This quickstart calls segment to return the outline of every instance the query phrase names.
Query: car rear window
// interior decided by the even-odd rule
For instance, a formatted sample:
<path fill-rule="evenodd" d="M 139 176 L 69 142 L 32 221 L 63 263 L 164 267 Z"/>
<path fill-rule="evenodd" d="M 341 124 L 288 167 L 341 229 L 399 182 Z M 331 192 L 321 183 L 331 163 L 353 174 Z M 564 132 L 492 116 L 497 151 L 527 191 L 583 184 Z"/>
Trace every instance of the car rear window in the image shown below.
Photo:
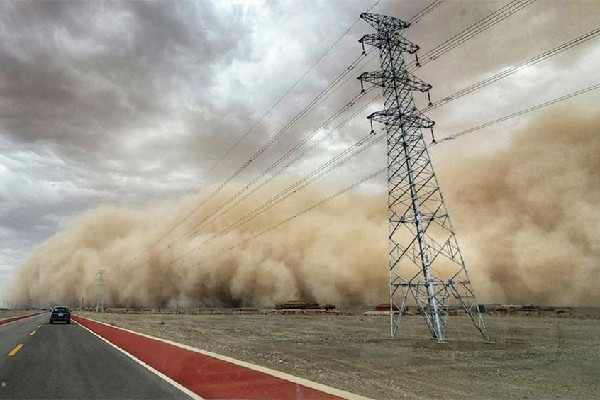
<path fill-rule="evenodd" d="M 64 307 L 55 307 L 53 311 L 54 312 L 67 312 L 69 311 L 68 308 Z"/>

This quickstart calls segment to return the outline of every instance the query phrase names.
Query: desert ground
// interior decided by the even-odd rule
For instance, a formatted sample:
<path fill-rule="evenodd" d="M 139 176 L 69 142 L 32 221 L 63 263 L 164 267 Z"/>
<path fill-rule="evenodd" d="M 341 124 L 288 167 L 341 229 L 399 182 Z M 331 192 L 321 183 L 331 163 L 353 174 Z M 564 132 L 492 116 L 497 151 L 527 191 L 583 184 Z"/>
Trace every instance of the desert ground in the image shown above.
<path fill-rule="evenodd" d="M 400 338 L 389 339 L 389 316 L 365 316 L 357 310 L 334 316 L 316 315 L 275 315 L 267 313 L 237 314 L 225 311 L 172 313 L 166 312 L 79 312 L 84 316 L 143 333 L 171 340 L 274 369 L 376 399 L 597 399 L 600 391 L 600 309 L 575 309 L 567 313 L 514 313 L 510 315 L 486 315 L 485 320 L 494 343 L 486 343 L 465 316 L 448 317 L 448 342 L 442 345 L 429 338 L 422 316 L 404 317 Z"/>

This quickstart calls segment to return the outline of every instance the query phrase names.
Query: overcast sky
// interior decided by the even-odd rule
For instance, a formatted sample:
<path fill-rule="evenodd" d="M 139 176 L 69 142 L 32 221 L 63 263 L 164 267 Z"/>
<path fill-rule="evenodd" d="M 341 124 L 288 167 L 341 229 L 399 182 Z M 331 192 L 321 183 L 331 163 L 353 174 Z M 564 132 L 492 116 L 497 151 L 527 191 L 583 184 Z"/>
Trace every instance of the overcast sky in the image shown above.
<path fill-rule="evenodd" d="M 242 136 L 375 1 L 367 0 L 212 1 L 89 1 L 0 1 L 0 291 L 11 273 L 37 244 L 57 232 L 70 218 L 103 203 L 140 206 L 172 198 L 224 180 L 335 78 L 362 52 L 357 40 L 373 29 L 363 21 L 358 22 L 320 62 L 213 172 L 205 173 Z M 600 26 L 600 2 L 593 0 L 540 0 L 414 72 L 433 86 L 432 95 L 434 101 Z M 431 112 L 439 138 L 599 82 L 600 39 L 595 39 Z M 406 32 L 406 37 L 419 45 L 424 53 L 509 2 L 505 1 L 447 0 Z M 238 179 L 246 182 L 361 91 L 356 77 L 363 70 L 378 70 L 377 60 L 352 73 L 352 78 L 289 132 Z M 432 158 L 460 157 L 461 152 L 484 151 L 507 144 L 512 131 L 536 116 L 531 114 L 432 149 Z M 310 170 L 365 134 L 371 129 L 363 115 L 291 170 L 295 175 Z M 385 153 L 382 147 L 370 149 L 363 157 L 328 178 L 341 186 L 385 165 Z M 396 1 L 381 1 L 371 10 L 408 20 L 432 1 Z M 570 102 L 593 110 L 600 98 L 595 92 Z M 382 190 L 386 181 L 384 176 L 368 185 L 366 190 Z M 421 95 L 417 104 L 426 105 Z"/>

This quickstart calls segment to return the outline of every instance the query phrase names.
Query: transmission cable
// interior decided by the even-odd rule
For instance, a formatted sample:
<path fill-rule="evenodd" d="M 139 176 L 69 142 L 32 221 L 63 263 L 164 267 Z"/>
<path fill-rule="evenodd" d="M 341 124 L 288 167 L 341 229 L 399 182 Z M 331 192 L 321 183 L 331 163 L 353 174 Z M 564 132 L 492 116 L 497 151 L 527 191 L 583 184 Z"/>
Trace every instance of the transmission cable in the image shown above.
<path fill-rule="evenodd" d="M 264 114 L 236 141 L 232 147 L 231 147 L 202 175 L 201 180 L 205 178 L 234 150 L 238 147 L 241 142 L 265 119 L 267 115 L 271 113 L 281 102 L 285 97 L 294 90 L 297 86 L 329 53 L 354 27 L 359 22 L 360 16 L 350 25 L 310 67 L 300 76 Z M 380 2 L 378 0 L 366 10 L 368 12 Z"/>
<path fill-rule="evenodd" d="M 357 187 L 363 183 L 368 181 L 387 171 L 387 167 L 385 167 L 369 175 L 333 194 L 323 199 L 299 212 L 281 221 L 280 222 L 265 229 L 224 250 L 220 254 L 226 253 L 246 243 L 251 240 L 255 239 L 262 235 L 283 225 L 302 215 L 311 211 L 332 200 Z"/>
<path fill-rule="evenodd" d="M 150 247 L 154 246 L 166 237 L 214 197 L 230 183 L 252 163 L 257 158 L 263 153 L 277 140 L 303 117 L 315 108 L 337 84 L 345 78 L 366 56 L 366 54 L 361 54 L 337 77 L 324 89 L 303 109 L 297 114 L 264 145 L 252 156 L 231 175 L 209 194 L 194 208 L 189 212 L 173 226 L 152 243 Z"/>
<path fill-rule="evenodd" d="M 432 11 L 438 6 L 446 0 L 434 0 L 430 5 L 425 8 L 411 18 L 408 22 L 412 25 L 416 24 L 417 23 L 428 14 Z"/>
<path fill-rule="evenodd" d="M 589 92 L 600 88 L 600 83 L 588 87 L 537 105 L 511 114 L 489 122 L 457 133 L 444 138 L 429 145 L 431 146 L 439 144 L 444 141 L 451 140 L 470 133 L 525 114 Z M 249 217 L 244 216 L 237 221 L 231 224 L 222 231 L 218 232 L 208 239 L 205 243 L 216 237 L 221 236 L 227 233 L 231 230 L 252 219 L 272 206 L 267 202 L 246 215 Z M 337 193 L 322 200 L 321 204 L 334 198 L 344 193 L 352 187 L 354 187 L 363 182 L 363 179 L 353 184 Z M 367 147 L 372 146 L 382 138 L 387 137 L 384 135 L 379 135 L 378 139 L 372 141 L 365 146 Z M 285 198 L 279 200 L 279 196 L 287 194 L 285 190 L 273 198 L 278 200 L 277 203 L 289 197 L 289 193 Z M 376 172 L 370 177 L 373 177 L 386 170 L 387 167 L 382 170 Z M 300 215 L 296 214 L 295 216 L 288 218 L 286 222 Z M 316 204 L 314 207 L 308 207 L 311 209 L 317 208 Z M 310 211 L 311 210 L 305 210 L 299 214 Z M 365 151 L 364 147 L 361 151 Z M 238 245 L 232 247 L 237 247 Z"/>
<path fill-rule="evenodd" d="M 372 179 L 386 171 L 388 167 L 385 167 L 359 180 L 297 213 L 283 220 L 278 223 L 267 228 L 220 252 L 220 254 L 226 253 L 246 243 L 251 240 L 255 239 L 271 230 L 275 229 L 291 221 L 299 216 L 309 212 L 351 190 L 363 183 Z M 456 133 L 434 143 L 431 143 L 430 146 L 437 145 L 446 140 L 452 140 L 456 138 L 470 133 L 525 114 L 589 92 L 600 88 L 600 83 L 557 98 L 541 104 L 514 113 L 490 122 Z"/>
<path fill-rule="evenodd" d="M 416 60 L 406 66 L 409 68 L 416 68 L 436 59 L 491 27 L 502 21 L 508 17 L 534 3 L 537 0 L 514 0 L 501 8 L 493 12 L 481 20 L 475 23 L 426 53 L 420 56 L 420 60 Z"/>
<path fill-rule="evenodd" d="M 242 201 L 246 199 L 284 172 L 284 171 L 317 147 L 324 141 L 329 138 L 357 116 L 377 100 L 383 95 L 376 95 L 369 101 L 332 129 L 327 130 L 325 134 L 311 145 L 305 149 L 293 159 L 271 174 L 270 173 L 287 158 L 303 146 L 320 133 L 323 128 L 353 105 L 356 100 L 373 89 L 371 88 L 353 99 L 301 141 L 297 144 L 254 179 L 237 192 L 219 207 L 209 214 L 204 217 L 198 224 L 193 231 L 183 236 L 188 237 L 198 232 L 203 226 L 227 212 Z M 256 186 L 242 197 L 240 197 L 243 193 L 250 189 L 253 185 L 267 175 L 268 178 Z"/>
<path fill-rule="evenodd" d="M 472 132 L 477 131 L 510 119 L 523 115 L 560 102 L 583 94 L 600 88 L 600 83 L 599 83 L 583 89 L 567 94 L 546 102 L 537 105 L 511 114 L 502 117 L 475 127 L 470 128 L 448 136 L 430 144 L 438 144 L 445 141 L 449 141 Z"/>
<path fill-rule="evenodd" d="M 462 89 L 424 109 L 423 112 L 429 111 L 477 90 L 515 73 L 520 70 L 529 66 L 537 63 L 583 43 L 599 35 L 600 33 L 600 27 L 589 32 L 574 39 L 536 56 L 526 61 L 522 62 L 466 88 Z M 196 228 L 191 232 L 185 235 L 187 237 L 198 232 L 201 228 L 206 223 L 223 214 L 241 201 L 247 198 L 265 185 L 277 176 L 285 169 L 298 160 L 298 157 L 284 167 L 245 196 L 231 205 L 224 212 L 218 213 L 231 202 L 235 200 L 239 195 L 271 171 L 284 159 L 290 154 L 295 151 L 318 133 L 331 120 L 328 120 L 318 128 L 304 140 L 298 144 L 279 160 L 251 182 L 214 212 L 204 218 Z M 364 106 L 361 111 L 379 97 L 379 95 Z M 299 156 L 301 157 L 317 145 L 317 143 Z M 330 133 L 340 128 L 349 120 L 347 120 L 332 131 Z M 369 90 L 373 89 L 376 86 L 372 86 Z M 356 100 L 355 97 L 349 104 Z M 323 137 L 320 141 L 324 140 L 327 137 Z M 333 115 L 335 116 L 343 110 Z"/>
<path fill-rule="evenodd" d="M 200 208 L 209 200 L 213 197 L 232 181 L 242 171 L 246 168 L 252 160 L 256 158 L 256 154 L 248 161 L 233 175 L 219 186 L 219 187 L 199 204 L 197 208 L 191 211 L 183 220 L 155 242 L 153 246 L 165 237 L 184 221 L 186 220 Z M 418 23 L 424 16 L 428 14 L 432 11 L 444 1 L 442 0 L 435 0 L 428 6 L 420 12 L 413 17 L 410 21 L 414 24 Z M 361 55 L 365 57 L 375 49 L 374 48 L 366 52 Z M 376 54 L 375 54 L 369 58 L 368 57 L 367 63 L 375 58 Z M 348 30 L 349 31 L 360 19 L 359 17 L 352 25 Z M 252 181 L 251 185 L 255 183 L 258 180 L 256 179 Z M 268 147 L 271 145 L 271 141 L 265 146 Z M 372 8 L 378 4 L 376 3 L 369 8 Z M 474 36 L 478 33 L 472 34 L 470 38 Z M 246 186 L 243 190 L 247 189 L 250 186 Z M 530 3 L 536 0 L 528 0 Z M 362 58 L 358 57 L 355 62 Z M 345 84 L 349 77 L 344 80 Z M 213 215 L 215 211 L 208 216 Z M 223 209 L 222 205 L 219 209 Z M 201 223 L 207 219 L 205 218 Z M 350 70 L 351 66 L 347 69 Z M 170 243 L 172 244 L 167 247 L 169 247 L 174 243 Z M 341 86 L 338 86 L 335 90 Z M 216 210 L 217 213 L 220 210 Z M 518 0 L 512 1 L 514 2 Z M 340 38 L 338 41 L 342 39 Z M 194 230 L 197 231 L 198 229 Z"/>
<path fill-rule="evenodd" d="M 260 174 L 217 208 L 208 214 L 200 221 L 198 226 L 192 231 L 184 234 L 178 238 L 173 240 L 167 247 L 171 247 L 175 242 L 191 235 L 199 230 L 201 226 L 213 219 L 214 217 L 222 214 L 229 210 L 231 205 L 226 211 L 220 212 L 222 210 L 235 200 L 253 185 L 273 170 L 286 159 L 318 134 L 324 128 L 334 120 L 355 105 L 359 99 L 374 89 L 374 86 L 367 90 L 362 91 L 331 116 L 317 128 L 307 137 L 297 144 Z M 301 155 L 286 165 L 265 181 L 242 198 L 233 204 L 237 204 L 248 197 L 274 178 L 323 141 L 341 128 L 382 95 L 377 95 L 366 104 L 344 121 L 333 129 L 327 131 L 327 134 L 317 142 L 301 153 Z M 334 91 L 341 86 L 338 86 Z"/>
<path fill-rule="evenodd" d="M 252 162 L 255 157 L 252 157 L 229 178 L 224 182 L 207 197 L 196 207 L 188 213 L 185 217 L 181 219 L 172 227 L 168 230 L 149 246 L 152 247 L 162 240 L 172 232 L 185 221 L 219 192 L 245 169 Z M 364 57 L 368 55 L 368 52 L 358 57 L 351 65 L 336 78 L 336 82 L 340 80 L 352 69 L 352 65 L 356 63 Z M 423 16 L 430 12 L 442 2 L 433 1 L 427 8 L 429 11 L 423 15 Z M 317 97 L 322 96 L 326 91 L 330 90 L 332 85 L 330 85 Z M 374 55 L 367 60 L 367 64 L 376 56 Z M 471 38 L 479 32 L 477 32 L 468 37 Z M 270 141 L 267 147 L 271 145 L 273 141 Z M 421 19 L 417 19 L 414 23 L 417 23 Z M 454 46 L 455 47 L 465 41 L 463 41 Z M 371 8 L 378 4 L 376 3 Z M 514 0 L 511 4 L 516 2 Z M 310 103 L 314 106 L 316 104 Z M 530 0 L 531 2 L 536 0 Z M 455 35 L 456 38 L 459 35 Z M 359 18 L 355 23 L 358 22 Z"/>
<path fill-rule="evenodd" d="M 596 29 L 560 45 L 554 48 L 513 66 L 466 88 L 460 90 L 442 99 L 423 109 L 423 112 L 430 111 L 451 101 L 459 98 L 500 80 L 525 68 L 538 63 L 572 48 L 600 35 L 600 28 L 596 28 Z"/>
<path fill-rule="evenodd" d="M 383 139 L 387 136 L 379 135 L 373 133 L 369 133 L 354 144 L 291 185 L 262 204 L 217 232 L 215 232 L 208 238 L 198 245 L 202 247 L 195 247 L 185 252 L 170 263 L 174 263 L 192 251 L 201 249 L 214 239 L 222 236 L 234 229 L 257 217 L 259 215 L 288 198 L 330 172 L 337 168 Z"/>
<path fill-rule="evenodd" d="M 282 96 L 242 137 L 203 175 L 202 179 L 222 162 L 224 158 L 234 150 L 244 138 L 248 136 L 259 124 L 299 83 L 341 40 L 360 20 L 360 16 L 353 23 L 307 71 L 285 92 Z M 231 176 L 216 189 L 195 208 L 162 235 L 149 246 L 152 247 L 165 238 L 218 193 L 250 165 L 250 164 L 259 154 L 255 154 Z M 435 0 L 412 18 L 414 24 L 418 23 L 424 16 L 428 14 L 445 0 Z M 353 61 L 347 69 L 340 74 L 334 81 L 336 83 L 358 64 L 358 61 L 369 55 L 370 51 L 362 54 Z M 368 12 L 379 4 L 378 0 L 365 11 Z M 274 140 L 270 140 L 266 146 L 268 148 Z M 331 85 L 324 90 L 324 92 L 331 90 Z M 367 63 L 371 61 L 375 57 L 369 57 Z M 310 103 L 308 107 L 317 105 Z M 322 96 L 323 92 L 316 97 Z"/>
<path fill-rule="evenodd" d="M 290 196 L 330 171 L 339 166 L 374 144 L 386 136 L 381 136 L 367 144 L 363 139 L 340 155 L 319 168 L 275 196 L 252 211 L 228 226 L 223 230 L 212 235 L 205 243 L 210 241 L 215 238 L 223 235 L 254 218 L 273 206 L 286 199 Z M 529 108 L 511 114 L 472 128 L 453 134 L 429 145 L 434 145 L 473 132 L 522 115 L 580 95 L 596 89 L 600 88 L 600 83 L 577 91 Z M 343 154 L 354 148 L 358 143 L 365 145 L 362 149 L 341 162 L 337 163 L 334 167 L 322 173 L 326 165 L 334 162 Z"/>

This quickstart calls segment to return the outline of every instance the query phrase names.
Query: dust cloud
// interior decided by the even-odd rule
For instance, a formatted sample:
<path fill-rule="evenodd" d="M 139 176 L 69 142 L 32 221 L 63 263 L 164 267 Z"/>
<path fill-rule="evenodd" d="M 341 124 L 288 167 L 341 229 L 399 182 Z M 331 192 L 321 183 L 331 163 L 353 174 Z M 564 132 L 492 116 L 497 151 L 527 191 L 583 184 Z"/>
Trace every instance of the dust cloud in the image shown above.
<path fill-rule="evenodd" d="M 516 133 L 506 149 L 478 156 L 453 155 L 455 161 L 446 164 L 440 172 L 444 190 L 459 240 L 463 248 L 475 290 L 485 301 L 566 305 L 600 305 L 600 163 L 600 114 L 586 115 L 581 109 L 564 108 L 543 114 L 524 129 Z"/>
<path fill-rule="evenodd" d="M 106 206 L 86 212 L 39 246 L 16 272 L 10 289 L 15 302 L 36 304 L 95 302 L 97 269 L 106 270 L 106 303 L 115 306 L 165 307 L 170 306 L 270 306 L 279 301 L 298 298 L 341 305 L 385 302 L 388 294 L 386 199 L 381 193 L 372 195 L 349 193 L 233 249 L 229 248 L 321 199 L 324 187 L 300 192 L 288 200 L 218 239 L 206 240 L 274 194 L 265 192 L 225 216 L 202 226 L 198 232 L 186 236 L 200 224 L 207 212 L 215 208 L 234 192 L 223 193 L 163 239 L 159 239 L 200 203 L 208 191 L 144 209 L 130 209 Z M 474 287 L 480 301 L 572 305 L 600 305 L 600 299 L 600 163 L 600 115 L 579 117 L 576 110 L 563 109 L 540 117 L 528 127 L 516 132 L 508 148 L 477 156 L 453 157 L 451 162 L 441 160 L 435 164 Z"/>
<path fill-rule="evenodd" d="M 186 197 L 175 203 L 165 204 L 143 210 L 130 210 L 108 206 L 90 211 L 75 219 L 64 229 L 38 247 L 17 273 L 12 289 L 15 298 L 35 303 L 68 302 L 76 306 L 82 300 L 95 304 L 97 292 L 95 281 L 98 268 L 106 271 L 106 303 L 117 306 L 159 307 L 178 306 L 271 306 L 276 302 L 299 298 L 312 299 L 320 303 L 353 304 L 373 303 L 383 300 L 386 287 L 386 249 L 385 198 L 353 194 L 343 196 L 233 249 L 229 248 L 320 200 L 323 195 L 322 190 L 303 191 L 221 238 L 209 240 L 213 233 L 220 231 L 271 197 L 275 193 L 267 193 L 202 227 L 199 232 L 187 235 L 200 225 L 207 212 L 214 209 L 234 193 L 224 193 L 158 242 L 161 237 L 199 205 L 207 193 Z M 273 189 L 276 194 L 284 186 Z"/>

